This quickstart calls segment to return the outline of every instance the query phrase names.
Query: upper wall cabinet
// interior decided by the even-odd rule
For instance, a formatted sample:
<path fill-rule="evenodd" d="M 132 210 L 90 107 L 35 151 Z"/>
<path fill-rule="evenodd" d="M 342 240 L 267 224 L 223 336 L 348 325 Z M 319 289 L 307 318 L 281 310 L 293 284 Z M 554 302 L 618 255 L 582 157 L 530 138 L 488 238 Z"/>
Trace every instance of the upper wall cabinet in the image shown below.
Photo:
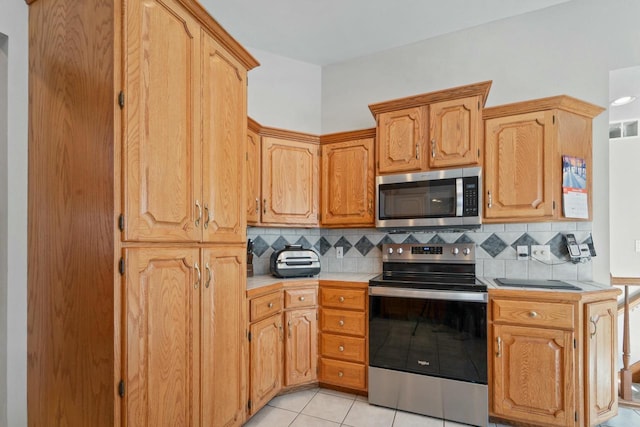
<path fill-rule="evenodd" d="M 247 198 L 246 208 L 247 224 L 256 225 L 260 223 L 261 191 L 261 138 L 259 134 L 260 125 L 253 120 L 248 118 L 249 126 L 247 136 L 246 177 L 246 200 Z"/>
<path fill-rule="evenodd" d="M 604 110 L 600 107 L 566 96 L 553 97 L 488 108 L 482 112 L 485 123 L 484 196 L 486 222 L 512 222 L 558 220 L 566 219 L 562 206 L 563 184 L 563 173 L 562 156 L 566 155 L 583 159 L 586 165 L 586 179 L 583 183 L 588 199 L 588 219 L 591 219 L 592 195 L 592 119 Z"/>
<path fill-rule="evenodd" d="M 377 174 L 384 174 L 427 171 L 425 170 L 481 164 L 480 159 L 482 136 L 482 119 L 480 111 L 486 100 L 492 81 L 485 82 L 369 105 L 370 109 L 376 118 L 378 141 L 376 165 Z"/>
<path fill-rule="evenodd" d="M 294 133 L 285 132 L 282 136 L 267 136 L 263 132 L 262 143 L 262 215 L 261 220 L 263 224 L 278 225 L 291 225 L 318 226 L 319 172 L 319 144 L 315 141 L 303 139 L 301 134 L 297 140 L 283 138 L 295 137 Z"/>
<path fill-rule="evenodd" d="M 129 42 L 126 54 L 126 148 L 123 152 L 124 168 L 124 231 L 126 241 L 244 241 L 244 209 L 238 196 L 243 190 L 244 145 L 246 140 L 246 68 L 188 14 L 179 2 L 127 2 L 127 37 Z"/>
<path fill-rule="evenodd" d="M 321 225 L 329 227 L 372 227 L 374 223 L 374 206 L 375 202 L 374 191 L 374 151 L 375 129 L 367 130 L 328 135 L 321 137 L 322 147 L 321 182 Z"/>

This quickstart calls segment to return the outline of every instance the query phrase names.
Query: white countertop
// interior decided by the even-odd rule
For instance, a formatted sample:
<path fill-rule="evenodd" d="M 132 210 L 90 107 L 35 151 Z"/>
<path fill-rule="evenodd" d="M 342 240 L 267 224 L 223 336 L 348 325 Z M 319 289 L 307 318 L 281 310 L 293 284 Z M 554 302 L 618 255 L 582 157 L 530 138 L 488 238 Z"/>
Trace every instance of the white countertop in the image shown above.
<path fill-rule="evenodd" d="M 378 275 L 380 273 L 319 273 L 321 274 L 310 277 L 294 278 L 278 278 L 271 275 L 260 275 L 247 278 L 247 284 L 246 289 L 250 290 L 277 283 L 282 283 L 305 280 L 330 280 L 335 281 L 358 282 L 368 283 L 370 279 Z"/>
<path fill-rule="evenodd" d="M 575 292 L 596 291 L 609 288 L 611 286 L 591 281 L 580 281 L 564 279 L 558 279 L 559 281 L 579 287 L 581 290 L 557 289 L 557 291 L 564 292 Z M 515 289 L 535 291 L 546 291 L 544 292 L 555 291 L 551 288 L 537 288 L 529 287 L 509 286 L 499 285 L 495 283 L 494 278 L 484 277 L 478 277 L 478 280 L 487 285 L 487 289 Z M 516 279 L 511 279 L 512 280 L 518 280 Z"/>

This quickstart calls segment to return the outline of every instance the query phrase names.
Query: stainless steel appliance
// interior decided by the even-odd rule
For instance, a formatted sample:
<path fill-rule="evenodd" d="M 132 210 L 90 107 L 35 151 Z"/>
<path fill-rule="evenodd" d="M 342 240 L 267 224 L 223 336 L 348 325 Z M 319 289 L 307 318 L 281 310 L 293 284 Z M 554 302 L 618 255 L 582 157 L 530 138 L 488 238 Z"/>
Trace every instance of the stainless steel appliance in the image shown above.
<path fill-rule="evenodd" d="M 383 248 L 383 273 L 369 281 L 369 403 L 478 426 L 486 426 L 488 421 L 487 350 L 487 287 L 475 277 L 475 244 L 384 244 Z"/>
<path fill-rule="evenodd" d="M 482 211 L 482 168 L 473 167 L 406 174 L 377 176 L 376 181 L 376 227 L 385 229 L 400 230 L 419 228 L 476 228 L 481 225 Z"/>
<path fill-rule="evenodd" d="M 301 277 L 308 277 L 319 274 L 321 269 L 319 256 L 318 253 L 311 249 L 303 249 L 301 245 L 286 245 L 285 248 L 272 252 L 270 259 L 270 270 L 273 275 L 280 278 Z"/>

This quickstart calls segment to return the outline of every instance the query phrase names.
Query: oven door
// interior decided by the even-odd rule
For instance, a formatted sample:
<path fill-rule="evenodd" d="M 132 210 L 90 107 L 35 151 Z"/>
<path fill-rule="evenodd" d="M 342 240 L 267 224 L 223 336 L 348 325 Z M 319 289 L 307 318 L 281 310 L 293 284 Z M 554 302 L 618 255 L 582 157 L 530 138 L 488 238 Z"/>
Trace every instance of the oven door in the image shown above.
<path fill-rule="evenodd" d="M 487 292 L 461 292 L 433 291 L 417 289 L 404 289 L 376 286 L 370 286 L 369 325 L 369 365 L 372 367 L 487 385 Z"/>

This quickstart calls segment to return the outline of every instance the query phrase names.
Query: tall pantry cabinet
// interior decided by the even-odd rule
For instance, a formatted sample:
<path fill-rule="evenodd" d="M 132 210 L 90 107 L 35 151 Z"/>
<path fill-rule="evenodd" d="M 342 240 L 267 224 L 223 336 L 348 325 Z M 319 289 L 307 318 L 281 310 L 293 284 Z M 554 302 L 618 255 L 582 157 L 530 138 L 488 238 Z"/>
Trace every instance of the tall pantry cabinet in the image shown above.
<path fill-rule="evenodd" d="M 157 426 L 232 426 L 243 424 L 247 398 L 245 365 L 247 354 L 244 299 L 246 211 L 243 182 L 247 133 L 246 104 L 247 71 L 259 64 L 194 0 L 133 0 L 125 1 L 33 0 L 29 2 L 29 71 L 28 320 L 28 425 Z"/>

